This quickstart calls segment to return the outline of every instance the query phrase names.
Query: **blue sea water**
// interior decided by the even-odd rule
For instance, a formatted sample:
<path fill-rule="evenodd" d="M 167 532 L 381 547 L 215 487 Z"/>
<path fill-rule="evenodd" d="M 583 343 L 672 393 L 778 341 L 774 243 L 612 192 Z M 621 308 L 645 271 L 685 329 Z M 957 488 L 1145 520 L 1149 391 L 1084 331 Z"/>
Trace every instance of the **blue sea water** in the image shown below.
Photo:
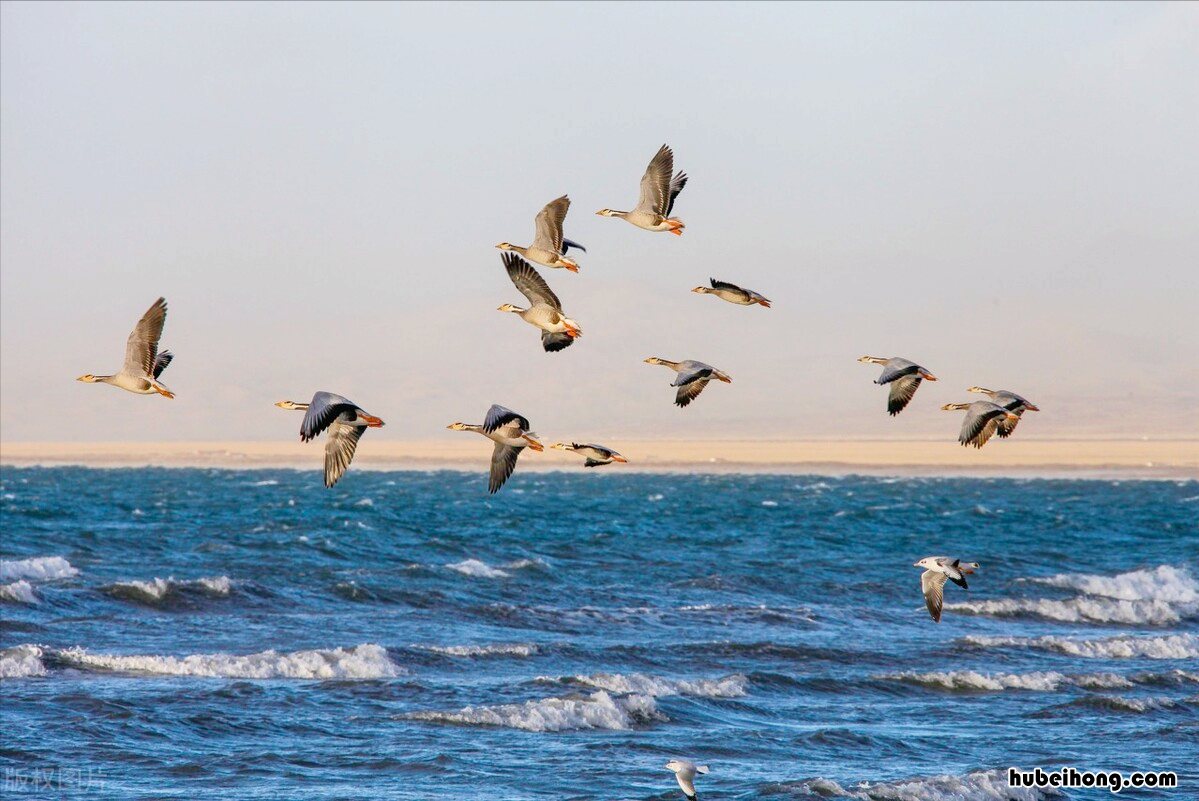
<path fill-rule="evenodd" d="M 682 799 L 666 761 L 679 756 L 711 767 L 697 782 L 700 799 L 951 799 L 1108 798 L 1107 790 L 1069 790 L 1058 796 L 1007 786 L 1007 768 L 1180 772 L 1181 788 L 1131 793 L 1136 798 L 1199 798 L 1199 482 L 641 474 L 612 469 L 516 475 L 496 497 L 486 496 L 484 473 L 351 471 L 334 490 L 323 489 L 318 471 L 40 468 L 0 470 L 0 790 L 5 798 L 278 799 Z M 943 553 L 982 563 L 966 591 L 947 584 L 944 620 L 936 625 L 924 607 L 915 560 Z"/>

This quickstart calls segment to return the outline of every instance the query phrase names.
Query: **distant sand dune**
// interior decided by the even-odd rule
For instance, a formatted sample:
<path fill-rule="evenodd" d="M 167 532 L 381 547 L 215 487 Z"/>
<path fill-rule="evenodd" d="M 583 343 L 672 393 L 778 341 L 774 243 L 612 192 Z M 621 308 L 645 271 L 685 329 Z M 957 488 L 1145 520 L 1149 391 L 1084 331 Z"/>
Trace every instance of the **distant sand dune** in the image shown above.
<path fill-rule="evenodd" d="M 1199 441 L 1146 441 L 1142 440 L 1076 441 L 1017 440 L 993 443 L 980 450 L 964 449 L 953 441 L 895 441 L 605 440 L 628 458 L 631 464 L 600 468 L 607 471 L 634 470 L 705 472 L 865 473 L 938 475 L 953 474 L 1013 475 L 1052 474 L 1199 478 Z M 19 443 L 0 443 L 0 464 L 16 466 L 45 465 L 203 467 L 244 468 L 284 467 L 319 470 L 323 461 L 323 444 L 272 442 L 114 443 Z M 404 442 L 367 440 L 360 447 L 352 469 L 486 469 L 492 446 L 483 440 L 449 437 L 445 439 Z M 582 469 L 582 460 L 572 455 L 549 451 L 525 454 L 520 470 Z"/>

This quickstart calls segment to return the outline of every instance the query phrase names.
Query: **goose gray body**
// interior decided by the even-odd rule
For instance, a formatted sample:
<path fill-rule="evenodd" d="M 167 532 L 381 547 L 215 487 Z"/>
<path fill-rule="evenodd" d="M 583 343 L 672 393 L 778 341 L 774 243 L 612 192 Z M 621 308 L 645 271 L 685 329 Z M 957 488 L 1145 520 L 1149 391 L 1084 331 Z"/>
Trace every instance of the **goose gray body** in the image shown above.
<path fill-rule="evenodd" d="M 524 321 L 541 329 L 543 349 L 549 352 L 555 352 L 570 346 L 582 333 L 578 322 L 567 317 L 562 310 L 561 302 L 542 277 L 531 264 L 512 252 L 505 252 L 502 258 L 508 277 L 530 304 L 527 309 L 508 304 L 501 305 L 497 310 L 517 313 Z"/>
<path fill-rule="evenodd" d="M 1039 407 L 1018 394 L 1004 390 L 997 391 L 975 386 L 966 391 L 987 394 L 993 402 L 1001 406 L 1016 415 L 1016 419 L 1003 418 L 997 422 L 996 435 L 1002 438 L 1006 438 L 1012 434 L 1020 419 L 1026 411 L 1039 411 Z"/>
<path fill-rule="evenodd" d="M 550 447 L 554 449 L 569 450 L 585 457 L 584 467 L 594 467 L 609 464 L 616 462 L 627 463 L 627 459 L 614 450 L 604 446 L 592 444 L 562 443 L 557 443 Z"/>
<path fill-rule="evenodd" d="M 338 482 L 351 463 L 361 436 L 368 427 L 381 427 L 385 424 L 381 419 L 367 413 L 347 398 L 330 392 L 317 391 L 309 403 L 299 403 L 292 401 L 282 401 L 275 404 L 281 408 L 306 412 L 300 427 L 301 442 L 309 442 L 328 430 L 325 448 L 324 481 L 326 487 L 331 488 Z"/>
<path fill-rule="evenodd" d="M 685 226 L 680 219 L 670 217 L 675 200 L 687 183 L 688 177 L 681 171 L 673 175 L 673 151 L 664 143 L 650 162 L 641 180 L 638 205 L 631 211 L 619 211 L 611 209 L 600 210 L 597 214 L 610 217 L 619 217 L 640 228 L 654 232 L 667 231 L 680 236 Z"/>
<path fill-rule="evenodd" d="M 160 297 L 142 316 L 128 337 L 124 364 L 118 373 L 111 375 L 101 375 L 85 374 L 76 380 L 89 383 L 105 383 L 138 394 L 160 394 L 168 398 L 174 398 L 174 394 L 157 380 L 175 356 L 169 350 L 159 353 L 158 349 L 167 311 L 165 298 Z"/>
<path fill-rule="evenodd" d="M 503 486 L 514 471 L 519 453 L 528 446 L 540 452 L 544 448 L 532 432 L 527 418 L 498 404 L 492 404 L 482 425 L 457 422 L 446 427 L 452 430 L 469 431 L 480 434 L 492 440 L 495 444 L 493 451 L 489 475 L 489 493 L 494 494 Z"/>
<path fill-rule="evenodd" d="M 771 301 L 755 291 L 742 288 L 734 284 L 710 278 L 710 287 L 699 286 L 693 289 L 692 292 L 713 295 L 728 302 L 740 305 L 750 305 L 757 304 L 767 308 L 771 307 Z"/>
<path fill-rule="evenodd" d="M 866 356 L 859 358 L 859 362 L 883 365 L 883 372 L 874 383 L 878 385 L 891 384 L 888 399 L 888 411 L 891 416 L 898 415 L 909 403 L 923 380 L 937 381 L 936 377 L 923 367 L 906 359 L 896 357 L 890 358 Z"/>
<path fill-rule="evenodd" d="M 696 360 L 688 360 L 677 362 L 652 357 L 645 360 L 646 363 L 666 366 L 676 371 L 677 375 L 671 386 L 678 388 L 675 403 L 680 407 L 687 407 L 703 390 L 709 381 L 714 379 L 727 383 L 732 383 L 731 377 L 711 365 Z"/>
<path fill-rule="evenodd" d="M 532 243 L 526 248 L 504 242 L 496 246 L 498 249 L 515 251 L 531 261 L 552 268 L 563 268 L 576 273 L 580 268 L 576 261 L 566 256 L 568 249 L 573 247 L 585 252 L 585 247 L 563 237 L 563 223 L 570 205 L 569 197 L 564 195 L 547 204 L 535 217 L 535 234 Z"/>
<path fill-rule="evenodd" d="M 1017 421 L 1018 416 L 992 401 L 976 401 L 971 403 L 945 404 L 941 410 L 966 410 L 966 415 L 963 420 L 959 436 L 960 445 L 981 448 L 997 430 L 1001 421 Z"/>

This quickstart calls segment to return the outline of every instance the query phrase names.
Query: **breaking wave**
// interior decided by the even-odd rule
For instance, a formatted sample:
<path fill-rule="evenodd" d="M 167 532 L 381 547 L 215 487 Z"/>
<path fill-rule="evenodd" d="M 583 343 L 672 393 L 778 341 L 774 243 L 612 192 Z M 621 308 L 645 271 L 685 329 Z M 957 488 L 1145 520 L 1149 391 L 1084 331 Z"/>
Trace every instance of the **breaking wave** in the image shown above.
<path fill-rule="evenodd" d="M 1086 658 L 1109 658 L 1186 659 L 1199 658 L 1199 637 L 1189 634 L 1179 634 L 1156 637 L 1126 636 L 1098 639 L 1085 639 L 1050 636 L 1034 637 L 1000 637 L 968 636 L 959 641 L 963 644 L 980 647 L 1007 647 L 1030 648 Z"/>
<path fill-rule="evenodd" d="M 845 788 L 834 781 L 822 778 L 762 788 L 764 794 L 781 791 L 821 798 L 845 798 L 863 801 L 1038 801 L 1042 799 L 1062 797 L 1057 791 L 1008 786 L 1008 776 L 1005 770 L 975 771 L 958 777 L 946 775 L 914 778 L 882 783 L 865 782 L 852 789 Z"/>
<path fill-rule="evenodd" d="M 558 678 L 541 677 L 537 681 L 575 683 L 617 694 L 633 694 L 655 697 L 684 695 L 702 697 L 729 698 L 745 696 L 748 679 L 745 675 L 735 674 L 718 679 L 676 680 L 635 673 L 626 675 L 605 673 Z"/>
<path fill-rule="evenodd" d="M 11 648 L 0 650 L 0 679 L 43 677 L 47 675 L 47 670 L 42 660 L 43 653 L 41 648 L 33 645 L 22 645 Z"/>
<path fill-rule="evenodd" d="M 34 591 L 32 585 L 27 581 L 23 580 L 19 580 L 10 584 L 0 585 L 0 601 L 4 601 L 28 604 L 35 604 L 39 603 L 39 599 Z"/>
<path fill-rule="evenodd" d="M 1023 690 L 1053 692 L 1064 686 L 1074 686 L 1092 689 L 1123 689 L 1133 687 L 1135 683 L 1124 677 L 1109 673 L 1077 675 L 1068 675 L 1053 671 L 1041 671 L 1023 674 L 1001 673 L 986 674 L 973 671 L 959 671 L 918 673 L 910 671 L 882 676 L 878 678 L 950 690 L 983 691 Z"/>
<path fill-rule="evenodd" d="M 226 678 L 335 680 L 392 678 L 405 674 L 404 670 L 390 659 L 382 646 L 368 643 L 347 649 L 309 650 L 282 653 L 272 650 L 246 655 L 216 654 L 198 654 L 181 657 L 154 655 L 116 655 L 92 654 L 81 648 L 52 652 L 53 661 L 65 666 L 88 671 L 109 671 L 171 676 L 184 676 Z"/>
<path fill-rule="evenodd" d="M 80 572 L 64 558 L 57 556 L 23 559 L 25 560 L 0 560 L 0 581 L 28 580 L 39 581 L 45 581 L 73 577 Z"/>
<path fill-rule="evenodd" d="M 1129 601 L 1155 600 L 1171 604 L 1199 604 L 1199 585 L 1186 570 L 1167 565 L 1161 565 L 1154 569 L 1138 570 L 1112 576 L 1085 574 L 1061 574 L 1046 578 L 1031 579 L 1033 583 L 1074 590 L 1083 594 Z"/>
<path fill-rule="evenodd" d="M 118 582 L 100 587 L 102 591 L 114 597 L 129 601 L 156 606 L 189 595 L 196 595 L 212 597 L 224 597 L 230 594 L 232 587 L 231 579 L 225 575 L 215 577 L 204 577 L 193 580 L 178 580 L 173 577 L 165 579 L 155 578 L 151 581 L 132 581 Z"/>
<path fill-rule="evenodd" d="M 493 645 L 439 646 L 419 645 L 414 647 L 423 650 L 450 656 L 463 657 L 494 656 L 513 656 L 530 657 L 539 653 L 538 646 L 531 644 L 495 644 Z"/>
<path fill-rule="evenodd" d="M 425 711 L 409 713 L 403 716 L 407 719 L 472 726 L 489 726 L 520 729 L 541 732 L 552 732 L 591 729 L 626 730 L 655 721 L 667 721 L 666 717 L 658 710 L 652 696 L 634 694 L 615 698 L 603 689 L 588 695 L 577 695 L 528 701 L 522 704 L 507 704 L 490 706 L 468 707 L 455 712 Z"/>

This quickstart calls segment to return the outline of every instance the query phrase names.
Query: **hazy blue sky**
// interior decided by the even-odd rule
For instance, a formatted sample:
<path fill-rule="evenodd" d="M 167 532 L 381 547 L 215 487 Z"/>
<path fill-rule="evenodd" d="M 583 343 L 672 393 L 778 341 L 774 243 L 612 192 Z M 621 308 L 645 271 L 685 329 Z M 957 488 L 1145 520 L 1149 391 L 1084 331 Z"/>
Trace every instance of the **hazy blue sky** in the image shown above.
<path fill-rule="evenodd" d="M 478 422 L 492 401 L 523 411 L 545 437 L 608 440 L 639 436 L 955 437 L 961 416 L 938 410 L 975 384 L 1019 391 L 1041 406 L 1017 437 L 1199 435 L 1199 4 L 715 4 L 62 4 L 5 2 L 0 9 L 0 438 L 7 440 L 292 439 L 298 421 L 270 404 L 325 389 L 342 393 L 388 421 L 387 439 L 440 438 L 452 421 Z M 541 205 L 565 192 L 573 199 L 566 235 L 588 246 L 581 273 L 542 271 L 586 336 L 567 352 L 544 354 L 536 330 L 496 306 L 523 301 L 503 272 L 496 242 L 528 243 Z M 178 356 L 163 378 L 176 401 L 74 382 L 79 374 L 116 372 L 133 324 L 159 294 L 171 305 L 162 342 Z M 688 223 L 684 237 L 648 233 L 594 211 L 633 206 L 645 164 L 664 141 L 691 179 L 674 210 Z M 877 367 L 855 362 L 860 355 L 907 356 L 938 374 L 899 418 L 888 419 Z M 670 371 L 641 363 L 647 356 L 708 361 L 732 375 L 684 411 L 673 407 Z M 767 295 L 775 308 L 739 307 L 688 292 L 714 275 Z"/>

